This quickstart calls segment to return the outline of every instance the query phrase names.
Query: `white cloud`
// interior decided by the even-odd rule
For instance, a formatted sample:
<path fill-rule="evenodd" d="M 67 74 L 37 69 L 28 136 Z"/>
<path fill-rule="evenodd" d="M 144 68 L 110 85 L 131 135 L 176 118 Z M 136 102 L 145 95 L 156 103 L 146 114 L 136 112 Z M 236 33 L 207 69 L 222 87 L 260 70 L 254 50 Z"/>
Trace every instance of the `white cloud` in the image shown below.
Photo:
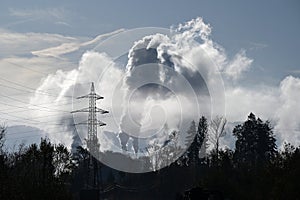
<path fill-rule="evenodd" d="M 189 92 L 192 88 L 203 87 L 204 83 L 199 80 L 195 80 L 194 73 L 199 72 L 206 84 L 212 97 L 214 114 L 220 114 L 217 112 L 222 112 L 222 104 L 224 104 L 222 82 L 218 82 L 218 68 L 225 69 L 227 68 L 228 59 L 223 48 L 215 43 L 210 39 L 211 29 L 209 25 L 205 24 L 201 17 L 184 24 L 179 25 L 178 28 L 173 30 L 173 35 L 169 37 L 159 34 L 148 36 L 136 42 L 129 52 L 129 60 L 126 68 L 127 72 L 125 73 L 117 67 L 113 60 L 104 54 L 100 54 L 93 52 L 88 52 L 83 55 L 79 67 L 77 71 L 78 75 L 77 79 L 78 83 L 83 83 L 100 80 L 101 95 L 106 96 L 102 105 L 112 111 L 112 103 L 115 98 L 116 84 L 122 83 L 123 77 L 125 74 L 125 85 L 117 85 L 122 88 L 116 94 L 119 101 L 117 111 L 120 117 L 126 115 L 123 110 L 125 105 L 122 104 L 123 92 L 129 89 L 136 89 L 136 83 L 140 81 L 150 80 L 174 89 L 176 97 L 181 97 L 181 105 L 175 107 L 180 108 L 179 112 L 186 110 L 193 110 L 193 112 L 182 112 L 187 114 L 183 119 L 186 124 L 192 119 L 199 117 L 197 113 L 199 109 L 191 109 L 196 106 L 195 99 L 206 105 L 201 108 L 202 114 L 209 113 L 210 108 L 207 107 L 207 100 L 210 98 L 205 98 L 205 94 L 197 94 L 194 92 Z M 83 43 L 70 43 L 34 52 L 37 56 L 59 56 L 77 50 L 80 45 L 87 45 L 99 41 L 96 37 L 95 41 Z M 141 109 L 135 109 L 133 114 L 137 117 L 138 121 L 146 122 L 149 112 L 155 115 L 160 112 L 152 112 L 152 107 L 147 109 L 147 103 L 136 101 L 132 107 Z M 136 66 L 153 62 L 157 64 L 158 60 L 161 64 L 173 63 L 174 67 L 171 71 L 164 67 L 160 67 L 155 70 L 149 71 L 146 67 L 144 71 L 138 72 L 139 77 L 134 70 Z M 176 101 L 170 101 L 169 97 L 165 100 L 160 97 L 154 103 L 164 108 L 171 116 L 167 115 L 169 119 L 178 114 L 171 109 L 165 109 L 171 107 L 167 105 L 177 105 Z M 107 127 L 110 131 L 116 132 L 120 121 L 116 120 L 117 124 L 109 119 L 107 124 L 115 124 Z M 142 48 L 151 49 L 156 49 L 157 55 L 150 52 L 137 51 Z M 89 89 L 88 84 L 75 92 L 86 93 Z M 57 82 L 61 79 L 61 75 L 56 74 L 57 81 L 46 83 L 49 87 Z M 176 129 L 177 123 L 168 122 L 171 128 Z M 244 61 L 245 55 L 240 56 L 238 55 L 236 59 Z M 140 116 L 142 107 L 149 111 Z M 190 86 L 186 86 L 184 81 L 189 82 Z M 99 79 L 103 72 L 106 75 Z M 110 66 L 107 71 L 106 66 Z M 37 102 L 41 98 L 36 98 Z M 68 88 L 63 91 L 69 91 Z M 190 96 L 195 95 L 195 98 Z M 156 117 L 150 115 L 152 118 Z"/>
<path fill-rule="evenodd" d="M 11 16 L 22 18 L 26 18 L 45 19 L 51 19 L 62 20 L 66 18 L 66 16 L 67 10 L 63 8 L 56 8 L 38 9 L 22 9 L 10 8 L 9 11 Z"/>
<path fill-rule="evenodd" d="M 207 98 L 206 94 L 197 94 L 198 98 L 205 106 L 208 101 L 215 106 L 214 108 L 215 114 L 222 114 L 222 104 L 226 104 L 227 117 L 229 121 L 244 121 L 249 113 L 253 112 L 263 119 L 269 119 L 277 123 L 275 129 L 282 141 L 287 140 L 299 145 L 299 114 L 295 111 L 299 110 L 297 102 L 299 102 L 299 78 L 288 77 L 281 82 L 280 87 L 257 87 L 253 89 L 238 87 L 231 87 L 225 88 L 216 80 L 221 80 L 218 74 L 220 69 L 227 79 L 239 80 L 250 67 L 253 60 L 246 56 L 245 49 L 238 52 L 232 59 L 227 57 L 225 50 L 210 38 L 211 27 L 203 22 L 201 18 L 179 25 L 177 29 L 173 29 L 173 35 L 169 36 L 158 34 L 146 37 L 136 42 L 129 52 L 129 60 L 126 70 L 117 65 L 108 55 L 90 51 L 83 54 L 77 70 L 60 70 L 47 76 L 43 76 L 43 81 L 37 90 L 47 90 L 51 88 L 57 88 L 56 99 L 38 93 L 30 99 L 32 104 L 47 103 L 53 103 L 54 108 L 58 106 L 60 101 L 69 102 L 64 96 L 73 94 L 74 82 L 69 80 L 77 78 L 75 96 L 85 95 L 89 90 L 91 80 L 96 83 L 96 88 L 101 88 L 97 92 L 106 97 L 100 102 L 102 108 L 112 111 L 115 116 L 110 115 L 103 120 L 108 124 L 106 131 L 118 132 L 124 106 L 122 102 L 127 88 L 134 89 L 135 85 L 130 82 L 147 80 L 151 79 L 170 87 L 174 87 L 178 96 L 187 97 L 186 87 L 183 80 L 179 81 L 179 77 L 190 81 L 192 86 L 201 87 L 203 83 L 198 80 L 194 82 L 193 76 L 195 72 L 199 72 L 207 85 L 212 98 Z M 106 35 L 99 36 L 92 40 L 84 41 L 80 39 L 51 34 L 41 34 L 29 33 L 23 34 L 0 31 L 0 48 L 8 49 L 6 56 L 31 52 L 36 56 L 31 58 L 17 57 L 6 58 L 0 61 L 1 68 L 8 65 L 6 61 L 29 66 L 33 69 L 39 71 L 55 69 L 56 65 L 65 66 L 69 64 L 65 54 L 77 51 L 82 48 L 89 48 L 101 41 L 105 38 L 123 31 L 121 29 Z M 147 130 L 149 123 L 155 126 L 161 126 L 160 120 L 154 120 L 155 118 L 163 120 L 164 116 L 159 108 L 164 108 L 169 119 L 178 114 L 177 110 L 171 108 L 178 107 L 175 98 L 171 96 L 165 99 L 152 99 L 150 103 L 139 101 L 134 102 L 146 111 L 139 120 L 143 127 L 142 131 Z M 161 67 L 138 76 L 131 71 L 138 65 L 147 63 L 139 52 L 134 50 L 155 48 L 158 52 L 155 56 L 147 54 L 153 61 L 167 65 L 173 63 L 174 67 L 173 71 L 180 75 L 176 76 L 165 68 Z M 57 130 L 52 132 L 50 126 L 41 126 L 42 130 L 48 130 L 52 138 L 70 146 L 72 139 L 72 130 L 67 126 L 62 126 L 60 130 L 62 134 L 57 136 Z M 195 109 L 189 97 L 182 100 L 185 110 L 189 110 L 188 119 L 194 118 Z M 62 109 L 69 110 L 85 107 L 86 101 L 73 107 L 58 107 Z M 64 113 L 57 111 L 58 116 L 52 119 L 57 123 L 65 119 Z M 47 116 L 48 112 L 35 111 L 30 114 L 33 116 Z M 24 74 L 16 76 L 17 70 L 6 74 L 23 79 Z M 31 82 L 32 74 L 27 71 L 28 75 L 25 82 Z M 103 144 L 102 149 L 111 148 L 108 142 Z M 168 122 L 171 128 L 176 128 L 177 123 Z M 203 113 L 209 113 L 211 108 L 207 108 Z M 122 86 L 124 77 L 128 82 Z M 20 49 L 15 53 L 14 48 Z M 285 132 L 286 127 L 291 130 Z M 81 116 L 78 120 L 85 117 Z M 225 100 L 222 95 L 226 96 Z"/>
<path fill-rule="evenodd" d="M 287 76 L 282 82 L 281 80 L 279 91 L 280 89 L 280 94 L 279 98 L 280 102 L 280 106 L 276 110 L 276 116 L 278 117 L 278 121 L 274 129 L 280 133 L 280 139 L 284 141 L 290 142 L 293 144 L 300 145 L 300 107 L 300 79 L 292 76 Z M 279 97 L 274 97 L 277 98 Z"/>
<path fill-rule="evenodd" d="M 49 130 L 49 133 L 56 133 L 50 137 L 55 141 L 65 143 L 69 145 L 72 140 L 72 134 L 67 135 L 71 131 L 63 126 L 61 127 L 52 125 L 61 123 L 66 116 L 66 112 L 60 112 L 54 109 L 50 112 L 46 107 L 58 108 L 58 110 L 66 110 L 71 111 L 72 107 L 65 106 L 61 107 L 61 105 L 71 101 L 62 97 L 66 94 L 70 96 L 69 86 L 67 87 L 65 81 L 75 80 L 73 69 L 77 68 L 80 57 L 76 58 L 76 55 L 72 57 L 63 57 L 59 55 L 71 52 L 68 48 L 66 51 L 57 49 L 57 57 L 53 56 L 46 56 L 41 53 L 33 56 L 30 52 L 37 52 L 59 46 L 63 44 L 76 44 L 72 51 L 76 52 L 81 47 L 85 47 L 92 48 L 105 38 L 123 30 L 118 30 L 112 33 L 100 35 L 93 39 L 89 40 L 65 36 L 57 34 L 39 33 L 17 33 L 2 29 L 0 31 L 0 49 L 1 53 L 0 66 L 1 76 L 11 82 L 7 82 L 1 79 L 1 83 L 11 88 L 1 86 L 1 93 L 12 97 L 23 102 L 16 101 L 2 97 L 0 101 L 17 106 L 21 109 L 13 109 L 5 105 L 0 105 L 0 109 L 7 110 L 10 114 L 11 110 L 24 111 L 28 114 L 24 117 L 24 112 L 17 112 L 12 114 L 17 117 L 28 118 L 29 121 L 9 116 L 3 116 L 14 120 L 9 120 L 9 125 L 18 124 L 24 124 Z M 31 88 L 37 88 L 36 96 L 33 97 L 30 89 L 26 89 L 23 93 L 12 88 L 22 89 L 22 85 Z M 49 90 L 52 95 L 57 95 L 57 97 L 53 98 L 38 91 Z M 39 124 L 33 123 L 38 116 L 43 123 Z M 49 118 L 52 121 L 49 126 L 44 126 Z M 39 106 L 31 106 L 43 104 L 43 109 Z M 56 132 L 66 133 L 61 136 Z M 46 87 L 44 84 L 48 83 Z"/>
<path fill-rule="evenodd" d="M 225 70 L 226 75 L 234 80 L 241 78 L 242 73 L 248 70 L 249 70 L 250 67 L 253 61 L 254 60 L 250 59 L 246 56 L 246 52 L 245 50 L 241 50 L 239 53 L 234 56 L 233 60 L 231 60 Z"/>
<path fill-rule="evenodd" d="M 43 78 L 47 77 L 48 74 L 56 72 L 59 69 L 66 69 L 64 70 L 75 68 L 77 65 L 67 60 L 63 60 L 54 58 L 30 57 L 11 57 L 9 58 L 0 59 L 0 64 L 1 74 L 2 78 L 7 79 L 12 82 L 7 83 L 1 79 L 1 83 L 7 85 L 11 86 L 16 87 L 15 83 L 27 86 L 31 88 L 37 88 L 41 82 Z M 17 98 L 27 99 L 29 93 L 25 93 Z M 14 90 L 8 90 L 5 94 L 12 95 L 17 92 Z M 17 86 L 17 88 L 21 88 Z"/>
<path fill-rule="evenodd" d="M 250 45 L 250 50 L 258 50 L 263 49 L 268 47 L 268 45 L 264 43 L 255 42 L 251 42 L 249 43 Z"/>
<path fill-rule="evenodd" d="M 100 35 L 91 40 L 83 42 L 78 41 L 74 42 L 70 42 L 66 41 L 66 43 L 63 43 L 57 46 L 44 49 L 36 51 L 32 51 L 32 53 L 33 55 L 50 57 L 59 57 L 65 54 L 73 52 L 79 50 L 79 48 L 87 47 L 87 46 L 91 45 L 95 45 L 99 44 L 99 42 L 108 37 L 112 36 L 121 32 L 125 30 L 124 29 L 121 29 L 108 33 Z"/>
<path fill-rule="evenodd" d="M 226 116 L 228 120 L 234 122 L 245 121 L 250 112 L 252 112 L 263 119 L 269 119 L 274 120 L 276 110 L 273 108 L 277 108 L 280 104 L 277 97 L 278 97 L 279 93 L 277 88 L 267 87 L 259 87 L 255 89 L 252 89 L 240 87 L 236 87 L 232 88 L 227 88 L 225 94 L 226 92 Z"/>
<path fill-rule="evenodd" d="M 116 91 L 116 84 L 123 79 L 121 79 L 123 73 L 113 62 L 107 55 L 94 52 L 86 52 L 82 57 L 78 68 L 71 71 L 65 71 L 59 70 L 54 74 L 49 74 L 38 88 L 36 93 L 30 100 L 30 104 L 36 105 L 37 104 L 41 104 L 52 105 L 55 116 L 51 118 L 55 123 L 63 123 L 53 130 L 53 124 L 46 124 L 38 125 L 38 128 L 47 132 L 50 139 L 56 142 L 64 143 L 67 147 L 71 147 L 74 128 L 76 128 L 71 124 L 75 123 L 69 118 L 72 118 L 71 111 L 80 109 L 88 106 L 87 101 L 74 99 L 73 106 L 72 103 L 72 98 L 68 98 L 74 95 L 74 98 L 87 94 L 89 91 L 91 82 L 95 82 L 96 93 L 97 92 L 106 98 L 100 102 L 103 109 L 111 108 L 113 95 L 112 91 Z M 116 132 L 118 131 L 118 125 L 115 124 L 115 118 L 109 117 L 104 119 L 108 125 L 106 130 Z M 87 119 L 86 113 L 82 113 L 78 115 L 75 113 L 74 118 L 76 124 Z M 37 111 L 31 112 L 32 116 L 36 116 L 40 117 L 49 115 L 49 110 L 42 111 L 40 110 L 35 110 Z M 55 95 L 53 96 L 42 95 L 39 91 L 46 91 L 53 88 L 57 88 L 51 93 Z M 111 149 L 109 143 L 105 143 L 100 147 L 103 149 Z M 86 138 L 86 132 L 79 132 L 81 139 Z M 99 78 L 99 74 L 103 74 L 104 72 L 106 76 L 102 78 L 100 82 L 98 82 Z M 63 107 L 59 106 L 62 102 L 68 104 Z M 102 135 L 98 135 L 102 141 L 105 139 Z M 118 112 L 117 107 L 116 106 L 114 112 Z"/>
<path fill-rule="evenodd" d="M 295 69 L 293 70 L 289 70 L 288 73 L 297 74 L 297 75 L 300 74 L 300 69 Z"/>
<path fill-rule="evenodd" d="M 252 89 L 239 87 L 231 88 L 226 88 L 226 109 L 227 119 L 232 122 L 244 122 L 249 113 L 252 112 L 257 116 L 264 120 L 269 120 L 274 127 L 274 131 L 280 146 L 285 141 L 295 145 L 300 145 L 300 120 L 299 122 L 300 114 L 299 112 L 300 108 L 300 79 L 292 76 L 286 76 L 281 82 L 279 87 L 257 87 Z"/>
<path fill-rule="evenodd" d="M 37 89 L 35 94 L 30 99 L 29 107 L 33 110 L 27 114 L 34 119 L 38 118 L 41 123 L 30 125 L 37 127 L 42 130 L 48 133 L 48 137 L 55 143 L 61 143 L 65 144 L 70 149 L 73 139 L 74 127 L 70 126 L 73 122 L 70 112 L 72 109 L 72 99 L 67 96 L 72 96 L 72 86 L 74 85 L 75 81 L 78 71 L 76 70 L 65 72 L 59 69 L 55 74 L 51 74 L 46 77 L 42 83 Z M 48 91 L 51 90 L 51 96 L 38 92 L 39 91 Z M 34 106 L 36 105 L 42 105 L 40 106 Z"/>
<path fill-rule="evenodd" d="M 24 56 L 25 55 L 30 56 L 31 52 L 59 45 L 63 43 L 79 42 L 79 40 L 78 39 L 73 37 L 69 37 L 57 34 L 39 33 L 20 33 L 12 32 L 8 30 L 0 29 L 0 50 L 1 54 L 0 57 L 8 57 L 14 55 L 20 55 Z"/>
<path fill-rule="evenodd" d="M 46 77 L 47 75 L 55 72 L 59 69 L 68 70 L 76 68 L 80 59 L 81 55 L 77 57 L 76 56 L 70 57 L 63 56 L 64 54 L 77 51 L 81 48 L 93 48 L 100 42 L 107 37 L 120 32 L 124 30 L 121 29 L 114 32 L 100 35 L 90 40 L 65 36 L 57 34 L 39 33 L 17 33 L 2 29 L 0 29 L 0 63 L 1 75 L 4 77 L 9 77 L 10 80 L 18 83 L 25 84 L 31 87 L 36 88 L 42 79 Z"/>

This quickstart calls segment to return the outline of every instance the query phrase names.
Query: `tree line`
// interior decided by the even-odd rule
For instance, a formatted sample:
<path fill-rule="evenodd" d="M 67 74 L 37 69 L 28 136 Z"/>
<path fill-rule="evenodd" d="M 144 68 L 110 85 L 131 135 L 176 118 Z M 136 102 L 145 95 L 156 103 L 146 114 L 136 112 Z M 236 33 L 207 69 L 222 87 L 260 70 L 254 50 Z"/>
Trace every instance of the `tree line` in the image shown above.
<path fill-rule="evenodd" d="M 283 150 L 277 150 L 276 139 L 269 121 L 264 121 L 250 113 L 246 121 L 238 125 L 233 129 L 232 133 L 236 140 L 234 149 L 220 148 L 220 138 L 225 135 L 226 118 L 218 117 L 209 122 L 205 117 L 201 117 L 197 123 L 193 120 L 187 133 L 186 143 L 189 147 L 185 153 L 166 167 L 152 172 L 140 174 L 127 173 L 110 168 L 97 161 L 97 188 L 92 187 L 92 181 L 90 175 L 92 171 L 89 152 L 84 147 L 78 147 L 77 152 L 73 154 L 62 144 L 53 144 L 47 139 L 41 139 L 40 144 L 33 144 L 29 146 L 20 146 L 17 152 L 7 152 L 2 149 L 5 144 L 5 127 L 0 127 L 0 199 L 83 199 L 91 192 L 97 190 L 99 199 L 300 199 L 300 194 L 298 180 L 300 176 L 300 148 L 285 143 Z M 158 159 L 167 162 L 168 158 L 156 154 L 156 159 L 146 160 L 147 164 L 159 165 Z M 102 156 L 125 156 L 120 153 L 112 152 L 104 152 Z M 179 148 L 174 144 L 165 155 L 170 155 Z M 171 142 L 177 135 L 173 132 L 170 136 Z M 212 150 L 208 151 L 209 142 L 213 145 Z"/>

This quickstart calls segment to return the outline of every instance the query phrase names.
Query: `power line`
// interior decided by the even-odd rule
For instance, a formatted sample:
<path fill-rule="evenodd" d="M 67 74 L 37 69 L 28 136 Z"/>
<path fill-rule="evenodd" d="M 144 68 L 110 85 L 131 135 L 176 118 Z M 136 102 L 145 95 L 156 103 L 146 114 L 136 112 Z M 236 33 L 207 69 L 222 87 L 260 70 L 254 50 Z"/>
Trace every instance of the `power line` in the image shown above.
<path fill-rule="evenodd" d="M 37 133 L 35 134 L 31 134 L 26 136 L 18 137 L 8 138 L 5 140 L 14 140 L 26 138 L 35 137 L 41 137 L 42 139 L 41 133 Z M 48 133 L 44 131 L 44 133 L 48 135 L 50 133 Z M 73 131 L 76 129 L 74 128 L 71 130 L 69 131 Z"/>
<path fill-rule="evenodd" d="M 36 91 L 38 90 L 39 91 L 38 89 L 26 86 L 26 87 L 24 85 L 24 84 L 13 81 L 6 79 L 0 77 L 0 79 L 6 82 L 8 82 L 12 84 L 16 85 L 20 87 L 24 87 L 26 88 L 31 90 Z M 62 89 L 58 87 L 54 87 L 50 88 L 41 90 L 40 91 L 44 92 L 45 91 L 60 90 Z M 90 84 L 90 82 L 84 82 L 80 83 L 80 85 L 83 85 Z"/>
<path fill-rule="evenodd" d="M 12 107 L 16 108 L 27 109 L 27 111 L 30 110 L 35 110 L 46 111 L 47 113 L 47 110 L 42 110 L 38 108 L 30 108 L 23 106 L 14 105 L 2 102 L 1 103 L 1 104 Z M 46 109 L 52 109 L 50 107 L 46 107 Z M 43 105 L 45 104 L 38 104 L 38 106 Z M 67 105 L 69 104 L 64 104 Z M 5 109 L 8 110 L 10 109 Z M 28 104 L 30 104 L 29 102 Z"/>
<path fill-rule="evenodd" d="M 44 75 L 47 75 L 48 77 L 49 73 L 46 73 L 41 71 L 35 70 L 31 68 L 26 67 L 23 65 L 18 64 L 10 62 L 11 61 L 4 60 L 4 62 L 6 62 L 17 67 L 25 69 L 30 71 Z M 69 79 L 65 78 L 68 80 L 75 81 L 77 80 Z"/>
<path fill-rule="evenodd" d="M 34 106 L 38 107 L 43 108 L 54 110 L 62 112 L 65 112 L 70 113 L 70 111 L 67 111 L 58 109 L 52 108 L 41 106 L 35 105 L 37 104 L 28 103 L 12 97 L 2 94 L 0 94 L 2 96 L 15 101 L 28 105 Z"/>
<path fill-rule="evenodd" d="M 33 135 L 21 137 L 12 138 L 8 138 L 5 140 L 14 140 L 26 138 L 37 137 L 41 137 L 41 138 L 43 137 L 39 134 L 40 135 Z"/>
<path fill-rule="evenodd" d="M 24 93 L 18 93 L 21 94 L 25 94 L 29 93 L 36 94 L 36 93 L 49 96 L 55 97 L 59 96 L 57 95 L 48 93 L 39 91 L 40 90 L 30 91 L 24 91 L 24 89 L 20 89 L 10 86 L 4 85 L 0 83 L 0 86 L 12 89 L 19 91 L 21 91 Z M 70 98 L 73 96 L 65 96 L 64 97 Z"/>
<path fill-rule="evenodd" d="M 34 92 L 39 92 L 50 95 L 54 96 L 53 95 L 55 94 L 48 93 L 41 90 L 40 90 L 26 86 L 25 87 L 23 83 L 23 85 L 19 83 L 5 79 L 1 77 L 0 78 L 2 80 L 18 86 L 24 88 L 31 90 Z M 64 96 L 67 97 L 72 98 L 72 96 Z M 13 88 L 16 90 L 20 90 L 21 89 Z M 59 95 L 54 95 L 57 96 Z"/>
<path fill-rule="evenodd" d="M 17 118 L 24 120 L 31 121 L 35 121 L 37 120 L 31 120 L 24 118 L 18 116 L 12 115 L 11 114 L 0 111 L 2 114 L 5 114 L 12 117 Z M 39 121 L 37 121 L 37 122 L 38 122 Z"/>
<path fill-rule="evenodd" d="M 49 127 L 47 126 L 57 126 L 68 125 L 65 123 L 58 123 L 54 124 L 56 123 L 42 122 L 32 122 L 28 125 L 34 125 L 41 124 L 41 125 Z M 16 122 L 21 123 L 23 122 L 25 126 L 25 121 L 19 120 L 10 119 L 4 118 L 1 117 L 0 119 L 9 121 L 10 122 Z M 68 124 L 69 127 L 74 125 L 72 124 Z M 28 124 L 28 122 L 26 122 L 26 127 Z M 17 124 L 20 125 L 24 125 L 22 124 Z M 44 124 L 46 123 L 46 125 L 43 125 Z M 57 120 L 52 120 L 55 121 Z"/>
<path fill-rule="evenodd" d="M 37 128 L 39 130 L 22 131 L 12 132 L 7 131 L 6 135 L 13 135 L 25 133 L 36 132 L 44 131 L 36 127 L 32 127 L 34 128 Z M 58 130 L 58 128 L 47 128 L 47 132 L 49 130 Z"/>
<path fill-rule="evenodd" d="M 16 113 L 23 112 L 31 110 L 39 110 L 45 112 L 54 112 L 51 110 L 43 110 L 39 108 L 30 108 L 27 106 L 13 105 L 8 103 L 2 102 L 0 102 L 1 104 L 11 107 L 16 108 L 14 109 L 9 109 L 11 108 L 3 109 L 1 110 L 3 111 L 10 110 L 11 112 Z M 37 104 L 34 105 L 38 106 L 45 105 L 54 106 L 52 105 L 59 106 L 68 105 L 72 104 L 70 102 L 66 103 L 55 103 L 51 102 L 53 103 L 47 103 Z M 81 102 L 73 102 L 73 106 L 74 104 L 78 104 Z M 52 109 L 52 107 L 47 107 L 47 109 Z M 29 104 L 31 103 L 27 103 L 25 104 Z M 1 93 L 0 95 L 1 97 Z M 23 110 L 20 110 L 21 109 Z"/>
<path fill-rule="evenodd" d="M 42 121 L 34 120 L 37 119 L 47 117 L 49 116 L 45 116 L 30 118 L 22 118 L 18 116 L 13 115 L 5 113 L 1 111 L 0 112 L 2 113 L 12 117 L 18 118 L 22 120 L 30 121 L 34 124 L 40 124 L 47 123 L 51 124 L 48 122 L 56 122 L 59 120 L 52 120 Z M 63 121 L 69 121 L 69 119 L 71 120 L 73 119 L 72 116 L 69 116 L 69 118 L 64 118 L 61 122 L 60 120 L 61 124 Z M 22 122 L 20 120 L 16 120 L 14 121 L 18 121 Z M 7 119 L 5 119 L 9 121 L 11 120 Z"/>
<path fill-rule="evenodd" d="M 72 125 L 70 124 L 66 124 L 68 123 L 67 122 L 71 122 L 69 121 L 74 119 L 72 118 L 67 118 L 63 120 L 58 123 L 48 123 L 51 122 L 57 122 L 57 120 L 48 121 L 50 120 L 44 121 L 40 121 L 36 120 L 33 118 L 24 118 L 12 115 L 9 115 L 9 116 L 21 119 L 22 120 L 24 120 L 22 121 L 18 120 L 13 120 L 5 119 L 8 121 L 17 121 L 26 123 L 23 121 L 28 121 L 29 122 L 25 122 L 28 123 L 30 123 L 32 125 L 39 125 L 39 124 L 41 125 L 46 124 L 43 126 L 54 126 L 52 125 L 56 126 L 63 125 L 73 126 L 73 123 Z M 4 114 L 7 114 L 5 113 L 1 112 Z M 63 123 L 65 122 L 66 122 L 67 123 Z"/>

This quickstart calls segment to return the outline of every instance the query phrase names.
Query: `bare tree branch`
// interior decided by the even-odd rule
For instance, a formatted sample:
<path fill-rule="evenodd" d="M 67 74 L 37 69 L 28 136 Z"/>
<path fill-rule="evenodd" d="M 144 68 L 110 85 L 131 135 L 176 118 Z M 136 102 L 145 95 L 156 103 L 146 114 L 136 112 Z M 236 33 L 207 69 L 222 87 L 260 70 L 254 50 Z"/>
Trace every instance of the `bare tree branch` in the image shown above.
<path fill-rule="evenodd" d="M 216 150 L 218 156 L 219 148 L 219 144 L 220 138 L 225 136 L 226 135 L 225 126 L 227 122 L 226 118 L 225 117 L 217 116 L 216 117 L 212 119 L 209 128 L 209 139 L 214 146 L 215 151 Z"/>

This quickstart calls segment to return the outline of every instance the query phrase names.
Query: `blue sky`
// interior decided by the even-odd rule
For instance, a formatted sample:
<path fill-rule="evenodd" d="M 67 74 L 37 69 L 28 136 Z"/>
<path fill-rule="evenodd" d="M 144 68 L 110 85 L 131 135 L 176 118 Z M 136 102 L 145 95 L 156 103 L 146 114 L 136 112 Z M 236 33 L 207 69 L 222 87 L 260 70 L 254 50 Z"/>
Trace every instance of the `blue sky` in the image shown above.
<path fill-rule="evenodd" d="M 162 1 L 155 0 L 149 1 L 130 0 L 126 1 L 104 1 L 100 0 L 82 1 L 57 1 L 49 0 L 45 1 L 31 0 L 26 1 L 2 0 L 0 4 L 0 75 L 0 101 L 7 104 L 0 104 L 0 120 L 15 121 L 24 123 L 22 114 L 12 113 L 17 109 L 13 109 L 11 104 L 19 106 L 19 110 L 31 104 L 32 92 L 30 88 L 35 89 L 42 86 L 43 81 L 50 74 L 57 76 L 57 69 L 76 69 L 84 51 L 91 49 L 100 41 L 96 37 L 122 28 L 127 29 L 149 27 L 159 27 L 168 28 L 202 16 L 205 23 L 211 25 L 212 29 L 211 40 L 223 47 L 228 62 L 235 60 L 237 54 L 249 61 L 249 66 L 238 80 L 224 79 L 229 113 L 228 117 L 229 121 L 242 121 L 251 110 L 264 119 L 270 119 L 274 124 L 278 124 L 277 130 L 281 132 L 281 140 L 293 141 L 300 144 L 300 114 L 296 112 L 300 108 L 298 104 L 300 100 L 300 58 L 299 54 L 300 38 L 300 2 L 296 0 L 278 1 L 199 1 L 195 0 L 187 1 L 170 0 Z M 27 94 L 19 96 L 14 88 L 23 90 L 22 85 L 26 86 Z M 37 113 L 29 114 L 31 123 Z M 283 132 L 283 128 L 289 126 L 290 133 Z M 57 47 L 63 53 L 52 51 Z M 291 114 L 295 117 L 291 123 L 289 122 Z M 236 63 L 242 65 L 243 59 Z M 80 49 L 67 52 L 69 49 Z M 23 102 L 17 101 L 21 97 Z M 51 56 L 45 53 L 52 52 Z"/>
<path fill-rule="evenodd" d="M 233 55 L 241 48 L 246 49 L 249 57 L 254 58 L 253 69 L 250 71 L 256 76 L 246 81 L 250 83 L 257 82 L 256 77 L 263 79 L 266 84 L 277 84 L 282 78 L 288 74 L 293 74 L 299 77 L 299 66 L 300 60 L 298 48 L 300 44 L 299 34 L 300 36 L 300 1 L 204 1 L 142 1 L 132 0 L 130 1 L 89 1 L 85 3 L 79 1 L 2 1 L 0 9 L 0 27 L 6 29 L 18 32 L 26 32 L 55 33 L 64 35 L 93 37 L 97 35 L 115 30 L 121 28 L 154 27 L 163 27 L 168 28 L 172 25 L 187 21 L 198 16 L 203 17 L 206 22 L 211 24 L 213 28 L 213 38 L 226 49 L 229 55 Z"/>

